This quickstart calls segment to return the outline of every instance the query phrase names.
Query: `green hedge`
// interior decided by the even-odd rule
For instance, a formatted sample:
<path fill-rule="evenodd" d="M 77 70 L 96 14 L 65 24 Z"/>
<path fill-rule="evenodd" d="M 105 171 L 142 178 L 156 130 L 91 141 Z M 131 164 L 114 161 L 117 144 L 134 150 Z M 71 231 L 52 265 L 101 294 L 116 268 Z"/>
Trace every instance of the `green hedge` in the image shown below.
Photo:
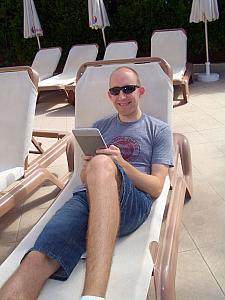
<path fill-rule="evenodd" d="M 150 42 L 151 34 L 155 29 L 170 28 L 183 28 L 187 31 L 188 39 L 188 60 L 192 62 L 205 62 L 204 23 L 189 23 L 192 0 L 104 0 L 110 21 L 111 26 L 106 28 L 105 31 L 107 42 L 119 40 L 133 39 L 137 40 L 139 47 L 138 56 L 150 56 Z M 35 3 L 44 34 L 40 39 L 42 47 L 60 46 L 64 49 L 61 65 L 63 64 L 71 45 L 78 43 L 89 43 L 94 42 L 100 44 L 100 49 L 99 58 L 101 58 L 104 52 L 103 42 L 100 30 L 93 30 L 89 28 L 88 19 L 88 15 L 87 0 L 40 0 L 36 0 Z M 23 0 L 2 0 L 0 4 L 0 65 L 4 66 L 20 64 L 31 64 L 34 56 L 38 49 L 36 38 L 28 39 L 23 38 Z M 225 62 L 225 21 L 225 0 L 218 0 L 220 15 L 219 21 L 208 23 L 209 46 L 211 62 Z"/>

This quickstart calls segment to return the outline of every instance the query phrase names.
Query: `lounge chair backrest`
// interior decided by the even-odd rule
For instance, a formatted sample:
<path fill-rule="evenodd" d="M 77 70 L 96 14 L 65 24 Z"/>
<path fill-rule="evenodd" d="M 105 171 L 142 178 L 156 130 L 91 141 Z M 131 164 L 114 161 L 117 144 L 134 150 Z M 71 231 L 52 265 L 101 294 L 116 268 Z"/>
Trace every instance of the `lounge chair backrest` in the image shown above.
<path fill-rule="evenodd" d="M 135 58 L 137 54 L 138 49 L 138 45 L 136 41 L 132 40 L 133 41 L 126 41 L 112 42 L 107 45 L 104 56 L 103 60 L 126 59 L 131 58 Z"/>
<path fill-rule="evenodd" d="M 108 98 L 107 92 L 110 74 L 118 67 L 118 64 L 106 64 L 110 61 L 99 61 L 91 63 L 91 66 L 87 67 L 84 73 L 77 83 L 76 90 L 75 123 L 75 127 L 91 127 L 95 121 L 112 114 L 115 112 L 111 102 Z M 135 69 L 140 75 L 141 84 L 145 87 L 145 93 L 141 99 L 141 108 L 143 112 L 158 118 L 170 124 L 172 123 L 172 103 L 173 87 L 171 83 L 171 80 L 162 69 L 159 62 L 165 66 L 169 66 L 165 62 L 159 59 L 149 58 L 146 60 L 136 58 L 132 60 L 136 63 L 126 63 L 124 64 Z M 75 159 L 78 169 L 79 152 Z M 139 64 L 136 62 L 142 62 L 147 62 L 145 63 Z M 124 62 L 127 60 L 120 60 L 120 62 Z M 102 66 L 96 66 L 102 64 Z"/>
<path fill-rule="evenodd" d="M 187 37 L 185 31 L 182 29 L 169 29 L 167 30 L 157 30 L 153 32 L 151 39 L 151 56 L 155 56 L 160 57 L 164 59 L 171 65 L 172 69 L 177 69 L 177 66 L 179 66 L 183 69 L 185 69 L 187 60 Z"/>
<path fill-rule="evenodd" d="M 24 172 L 24 167 L 26 156 L 28 155 L 32 132 L 32 128 L 35 111 L 37 95 L 37 80 L 33 82 L 29 74 L 32 76 L 33 72 L 30 67 L 17 67 L 13 68 L 0 68 L 0 88 L 1 92 L 0 97 L 0 103 L 1 107 L 0 112 L 0 173 L 1 173 L 0 180 L 0 190 L 2 190 L 14 181 L 17 176 L 21 177 Z M 15 176 L 11 173 L 6 172 L 11 169 L 15 169 Z"/>
<path fill-rule="evenodd" d="M 96 59 L 98 52 L 98 45 L 96 44 L 82 44 L 80 45 L 74 45 L 70 50 L 64 67 L 63 72 L 64 75 L 72 75 L 76 74 L 79 68 L 83 63 L 96 60 Z"/>
<path fill-rule="evenodd" d="M 43 80 L 52 76 L 57 67 L 62 51 L 60 47 L 53 47 L 51 48 L 43 48 L 39 50 L 36 54 L 31 67 L 38 72 L 39 76 L 39 80 Z"/>

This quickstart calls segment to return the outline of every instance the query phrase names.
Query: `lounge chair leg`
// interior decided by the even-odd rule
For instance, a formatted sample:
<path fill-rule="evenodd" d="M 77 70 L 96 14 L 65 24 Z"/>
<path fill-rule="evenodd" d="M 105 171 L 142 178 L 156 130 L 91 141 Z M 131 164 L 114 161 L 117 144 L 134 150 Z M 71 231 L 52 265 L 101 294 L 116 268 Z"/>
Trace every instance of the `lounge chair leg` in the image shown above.
<path fill-rule="evenodd" d="M 74 106 L 75 104 L 75 95 L 74 91 L 68 91 L 68 102 L 72 105 Z"/>
<path fill-rule="evenodd" d="M 37 142 L 33 136 L 32 139 L 32 143 L 35 147 L 37 150 L 38 151 L 31 151 L 29 152 L 34 153 L 43 154 L 44 153 L 44 149 L 41 147 L 41 143 Z"/>
<path fill-rule="evenodd" d="M 65 91 L 68 101 L 68 103 L 69 103 L 74 106 L 75 104 L 75 87 L 71 86 L 66 86 Z"/>
<path fill-rule="evenodd" d="M 186 83 L 187 82 L 183 83 L 182 82 L 181 86 L 183 97 L 186 104 L 188 102 L 187 99 L 189 91 L 188 92 L 188 87 Z"/>

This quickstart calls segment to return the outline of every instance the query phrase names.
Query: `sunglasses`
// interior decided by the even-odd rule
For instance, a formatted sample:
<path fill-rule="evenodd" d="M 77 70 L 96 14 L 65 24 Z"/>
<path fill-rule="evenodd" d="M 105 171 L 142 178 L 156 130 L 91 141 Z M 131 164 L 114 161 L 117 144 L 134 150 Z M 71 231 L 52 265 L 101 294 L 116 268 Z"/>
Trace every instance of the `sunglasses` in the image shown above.
<path fill-rule="evenodd" d="M 136 89 L 137 88 L 141 87 L 137 85 L 124 85 L 126 86 L 118 87 L 114 87 L 109 89 L 110 94 L 114 96 L 119 95 L 120 91 L 121 91 L 125 94 L 129 94 L 133 93 Z"/>

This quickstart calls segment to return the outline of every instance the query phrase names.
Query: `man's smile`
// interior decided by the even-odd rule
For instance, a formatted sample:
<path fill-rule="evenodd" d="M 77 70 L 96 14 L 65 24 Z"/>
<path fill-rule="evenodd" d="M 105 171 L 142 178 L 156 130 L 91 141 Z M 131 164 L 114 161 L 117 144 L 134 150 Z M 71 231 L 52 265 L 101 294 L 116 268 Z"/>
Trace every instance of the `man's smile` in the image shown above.
<path fill-rule="evenodd" d="M 128 102 L 121 102 L 117 103 L 118 105 L 123 107 L 127 106 L 132 102 L 130 101 Z"/>

